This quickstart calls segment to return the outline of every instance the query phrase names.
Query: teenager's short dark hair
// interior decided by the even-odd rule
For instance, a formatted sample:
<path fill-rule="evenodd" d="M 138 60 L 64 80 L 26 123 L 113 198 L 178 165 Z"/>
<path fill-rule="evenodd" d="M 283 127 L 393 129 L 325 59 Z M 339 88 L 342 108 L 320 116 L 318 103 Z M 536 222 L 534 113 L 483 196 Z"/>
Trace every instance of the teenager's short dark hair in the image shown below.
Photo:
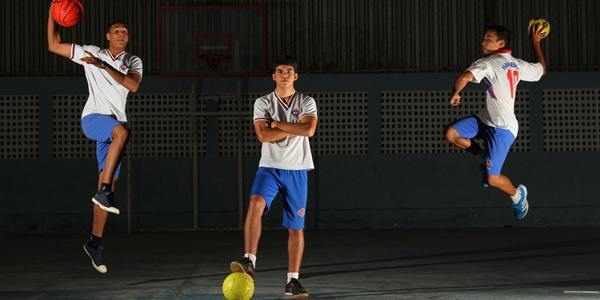
<path fill-rule="evenodd" d="M 511 35 L 509 30 L 504 26 L 496 25 L 491 25 L 485 30 L 493 30 L 495 31 L 497 35 L 497 39 L 505 41 L 505 47 L 508 47 L 510 43 L 511 39 Z"/>
<path fill-rule="evenodd" d="M 111 28 L 116 24 L 123 24 L 127 25 L 126 24 L 124 21 L 120 20 L 116 20 L 112 21 L 108 26 L 107 29 L 107 33 L 109 33 Z"/>
<path fill-rule="evenodd" d="M 292 66 L 295 72 L 296 71 L 298 67 L 297 63 L 294 58 L 288 55 L 281 55 L 276 57 L 273 61 L 272 66 L 274 73 L 277 67 L 277 66 L 286 65 Z"/>

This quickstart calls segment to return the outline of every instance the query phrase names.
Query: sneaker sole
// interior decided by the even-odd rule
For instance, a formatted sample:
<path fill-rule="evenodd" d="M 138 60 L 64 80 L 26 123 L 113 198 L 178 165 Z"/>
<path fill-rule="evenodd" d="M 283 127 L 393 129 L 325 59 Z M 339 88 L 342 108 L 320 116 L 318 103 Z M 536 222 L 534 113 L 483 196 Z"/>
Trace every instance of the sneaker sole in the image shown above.
<path fill-rule="evenodd" d="M 233 261 L 232 263 L 231 261 L 230 268 L 231 272 L 238 273 L 245 273 L 245 271 L 243 267 L 239 262 L 235 261 Z"/>
<path fill-rule="evenodd" d="M 292 296 L 300 298 L 301 297 L 308 297 L 308 293 L 304 293 L 296 295 L 295 295 L 291 293 L 285 293 L 286 296 Z"/>
<path fill-rule="evenodd" d="M 119 215 L 120 213 L 119 209 L 115 207 L 106 207 L 101 204 L 94 198 L 92 198 L 92 202 L 99 206 L 102 209 L 108 212 L 113 213 Z"/>
<path fill-rule="evenodd" d="M 310 295 L 307 293 L 303 293 L 296 295 L 291 294 L 293 293 L 285 293 L 286 296 L 302 297 L 307 297 Z"/>
<path fill-rule="evenodd" d="M 98 272 L 102 273 L 106 273 L 107 271 L 107 270 L 106 266 L 102 265 L 101 266 L 97 266 L 94 262 L 91 256 L 84 245 L 83 248 L 85 252 L 91 260 L 93 266 Z"/>
<path fill-rule="evenodd" d="M 242 264 L 236 261 L 234 261 L 230 264 L 230 268 L 231 272 L 236 273 L 242 273 L 247 274 L 253 281 L 255 278 L 255 272 L 248 271 L 248 272 L 244 269 Z"/>

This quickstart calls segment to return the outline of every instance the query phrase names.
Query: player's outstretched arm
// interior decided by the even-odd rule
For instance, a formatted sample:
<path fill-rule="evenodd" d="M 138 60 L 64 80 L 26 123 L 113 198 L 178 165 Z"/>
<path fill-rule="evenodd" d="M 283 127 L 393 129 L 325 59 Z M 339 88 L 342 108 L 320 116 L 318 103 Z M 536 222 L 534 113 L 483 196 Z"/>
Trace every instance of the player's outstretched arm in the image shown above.
<path fill-rule="evenodd" d="M 52 2 L 49 11 L 48 26 L 47 30 L 48 38 L 48 50 L 51 52 L 67 58 L 71 58 L 71 50 L 72 44 L 68 43 L 62 43 L 60 34 L 56 27 L 56 24 L 52 14 L 52 5 L 54 5 L 54 2 Z"/>
<path fill-rule="evenodd" d="M 469 71 L 465 71 L 459 76 L 454 85 L 454 86 L 451 97 L 450 98 L 450 103 L 452 106 L 456 106 L 460 104 L 460 100 L 461 98 L 460 93 L 471 79 L 475 76 Z"/>
<path fill-rule="evenodd" d="M 546 74 L 546 65 L 544 56 L 541 47 L 542 31 L 543 27 L 535 25 L 534 29 L 531 34 L 531 38 L 536 58 L 537 61 L 542 64 L 543 68 L 543 72 L 542 76 Z"/>
<path fill-rule="evenodd" d="M 274 128 L 279 129 L 292 135 L 304 136 L 311 137 L 314 135 L 316 129 L 317 123 L 317 117 L 313 116 L 303 116 L 299 123 L 294 123 L 274 121 L 271 123 L 271 127 Z"/>

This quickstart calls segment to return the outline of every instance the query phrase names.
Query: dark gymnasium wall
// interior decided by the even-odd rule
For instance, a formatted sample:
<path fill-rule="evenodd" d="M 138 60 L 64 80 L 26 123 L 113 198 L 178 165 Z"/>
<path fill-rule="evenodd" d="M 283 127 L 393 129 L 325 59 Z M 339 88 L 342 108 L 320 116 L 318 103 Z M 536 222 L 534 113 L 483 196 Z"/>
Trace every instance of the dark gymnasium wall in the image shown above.
<path fill-rule="evenodd" d="M 270 74 L 251 77 L 177 77 L 160 75 L 159 31 L 168 31 L 168 24 L 158 25 L 159 5 L 265 5 L 267 9 L 267 59 L 279 53 L 293 54 L 301 64 L 297 90 L 313 95 L 319 107 L 319 128 L 311 140 L 316 167 L 310 174 L 307 229 L 538 226 L 598 226 L 599 198 L 597 190 L 600 143 L 600 84 L 598 37 L 600 5 L 593 1 L 203 1 L 86 1 L 84 21 L 71 29 L 61 29 L 63 40 L 86 44 L 102 44 L 104 28 L 112 18 L 127 19 L 131 32 L 129 51 L 143 58 L 145 75 L 139 91 L 129 96 L 128 111 L 133 136 L 124 160 L 115 198 L 123 214 L 108 218 L 110 231 L 240 229 L 261 150 L 252 130 L 252 103 L 255 98 L 274 89 Z M 3 19 L 0 69 L 0 233 L 88 232 L 91 222 L 91 198 L 95 192 L 97 178 L 93 144 L 81 134 L 79 119 L 88 89 L 80 66 L 47 52 L 46 29 L 48 6 L 36 0 L 0 2 L 8 17 Z M 531 61 L 534 57 L 525 31 L 529 18 L 543 15 L 552 23 L 550 37 L 541 42 L 550 71 L 539 83 L 521 83 L 515 108 L 521 129 L 503 170 L 516 184 L 523 183 L 529 188 L 531 211 L 523 221 L 514 221 L 508 198 L 496 189 L 480 187 L 477 160 L 445 142 L 440 132 L 446 123 L 483 109 L 484 86 L 469 84 L 460 107 L 452 108 L 447 101 L 457 75 L 480 56 L 481 35 L 486 24 L 503 23 L 513 30 L 513 49 L 515 55 Z M 276 203 L 272 212 L 265 217 L 265 227 L 279 228 L 281 204 Z"/>

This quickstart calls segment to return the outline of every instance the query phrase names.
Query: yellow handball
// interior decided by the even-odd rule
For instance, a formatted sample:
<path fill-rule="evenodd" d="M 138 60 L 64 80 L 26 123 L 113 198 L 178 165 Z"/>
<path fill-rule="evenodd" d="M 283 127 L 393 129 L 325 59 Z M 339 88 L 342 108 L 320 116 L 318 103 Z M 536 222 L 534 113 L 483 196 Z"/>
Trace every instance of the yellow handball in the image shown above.
<path fill-rule="evenodd" d="M 542 32 L 542 38 L 544 38 L 548 36 L 550 31 L 550 25 L 548 21 L 546 19 L 542 18 L 534 18 L 529 21 L 528 30 L 528 34 L 530 35 L 532 31 L 533 26 L 537 24 L 537 27 L 541 26 L 543 28 L 541 34 Z"/>

